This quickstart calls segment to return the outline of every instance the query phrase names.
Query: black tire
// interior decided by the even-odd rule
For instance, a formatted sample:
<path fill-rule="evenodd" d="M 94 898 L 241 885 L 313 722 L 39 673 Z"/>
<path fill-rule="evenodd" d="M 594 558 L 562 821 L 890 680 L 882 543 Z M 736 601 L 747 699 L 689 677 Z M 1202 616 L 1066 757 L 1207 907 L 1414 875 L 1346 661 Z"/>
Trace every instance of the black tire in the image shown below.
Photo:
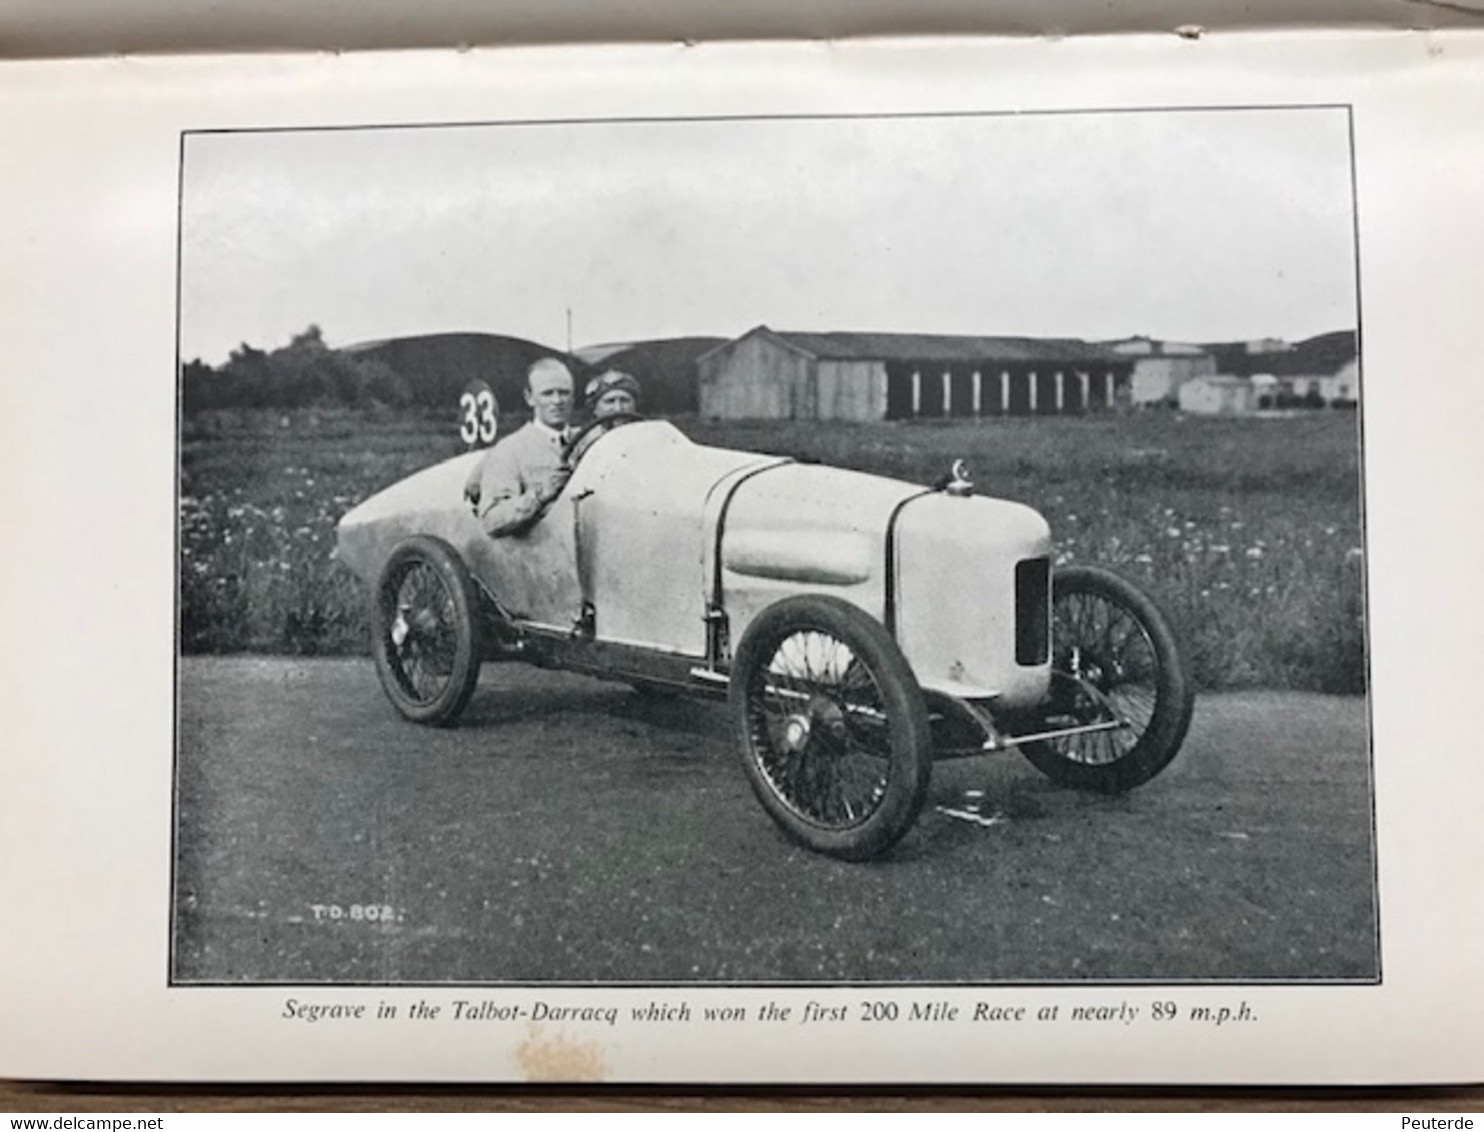
<path fill-rule="evenodd" d="M 373 606 L 373 654 L 382 686 L 397 711 L 412 722 L 437 725 L 452 725 L 467 704 L 478 681 L 484 649 L 484 633 L 477 588 L 462 561 L 445 541 L 417 535 L 399 544 L 389 558 L 378 581 Z"/>
<path fill-rule="evenodd" d="M 783 600 L 761 613 L 748 628 L 735 655 L 728 695 L 745 773 L 763 808 L 791 839 L 815 852 L 850 861 L 866 860 L 885 852 L 912 827 L 926 795 L 931 767 L 931 740 L 923 694 L 899 647 L 881 625 L 854 606 L 833 597 L 808 595 Z"/>
<path fill-rule="evenodd" d="M 1193 693 L 1174 634 L 1154 602 L 1138 588 L 1111 571 L 1090 567 L 1069 567 L 1054 573 L 1052 600 L 1053 679 L 1046 721 L 1051 726 L 1108 720 L 1111 710 L 1130 724 L 1120 729 L 1020 744 L 1032 764 L 1061 786 L 1102 793 L 1121 793 L 1148 782 L 1171 762 L 1183 742 L 1193 711 Z"/>

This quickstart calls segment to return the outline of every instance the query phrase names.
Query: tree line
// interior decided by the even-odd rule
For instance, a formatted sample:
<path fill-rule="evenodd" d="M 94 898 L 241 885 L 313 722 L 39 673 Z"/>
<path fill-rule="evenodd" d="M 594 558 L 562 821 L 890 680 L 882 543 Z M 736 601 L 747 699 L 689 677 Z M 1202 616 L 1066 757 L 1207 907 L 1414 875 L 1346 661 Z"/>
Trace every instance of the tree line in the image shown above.
<path fill-rule="evenodd" d="M 313 324 L 282 347 L 267 351 L 243 343 L 217 368 L 196 359 L 184 364 L 181 377 L 183 410 L 187 413 L 210 409 L 237 408 L 286 408 L 381 405 L 404 408 L 418 401 L 409 382 L 381 359 L 333 349 L 324 342 L 321 329 Z"/>

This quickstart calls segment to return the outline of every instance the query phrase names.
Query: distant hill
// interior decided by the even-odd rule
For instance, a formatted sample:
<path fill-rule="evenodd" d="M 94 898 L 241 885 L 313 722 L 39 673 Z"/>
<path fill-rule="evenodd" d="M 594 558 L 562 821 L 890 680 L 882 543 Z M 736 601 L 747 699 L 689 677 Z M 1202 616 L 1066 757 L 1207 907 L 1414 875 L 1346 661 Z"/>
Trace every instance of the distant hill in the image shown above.
<path fill-rule="evenodd" d="M 642 388 L 641 411 L 654 414 L 692 413 L 699 409 L 695 360 L 702 354 L 728 341 L 724 338 L 696 336 L 635 342 L 627 345 L 590 346 L 574 351 L 580 356 L 600 361 L 597 369 L 617 368 L 629 373 L 639 380 Z"/>
<path fill-rule="evenodd" d="M 406 382 L 417 404 L 442 405 L 454 403 L 467 382 L 478 377 L 491 383 L 503 412 L 521 412 L 525 371 L 537 357 L 556 357 L 568 363 L 577 379 L 579 397 L 587 379 L 604 369 L 617 368 L 636 376 L 642 387 L 641 412 L 659 414 L 696 412 L 698 405 L 695 359 L 727 339 L 701 336 L 588 346 L 574 350 L 572 354 L 524 339 L 483 333 L 441 333 L 367 343 L 345 348 L 345 353 L 382 362 Z"/>
<path fill-rule="evenodd" d="M 1247 377 L 1259 374 L 1281 376 L 1337 373 L 1343 366 L 1356 360 L 1358 343 L 1356 331 L 1342 330 L 1317 335 L 1292 344 L 1281 350 L 1252 351 L 1244 342 L 1205 343 L 1203 348 L 1216 358 L 1218 373 Z"/>
<path fill-rule="evenodd" d="M 576 348 L 572 351 L 574 355 L 583 361 L 591 365 L 595 365 L 601 362 L 606 358 L 632 347 L 635 343 L 629 342 L 607 343 L 589 345 Z"/>
<path fill-rule="evenodd" d="M 1358 354 L 1358 341 L 1355 331 L 1346 330 L 1317 335 L 1294 344 L 1293 351 L 1274 359 L 1274 364 L 1268 371 L 1276 376 L 1316 374 L 1320 373 L 1333 374 L 1356 359 Z"/>
<path fill-rule="evenodd" d="M 569 364 L 580 387 L 590 370 L 583 362 L 551 347 L 519 338 L 485 333 L 463 332 L 430 334 L 365 343 L 343 348 L 345 354 L 382 363 L 399 376 L 410 390 L 413 404 L 434 407 L 454 406 L 462 389 L 474 378 L 487 381 L 496 394 L 502 413 L 524 413 L 523 396 L 526 371 L 535 360 L 544 357 L 555 357 Z"/>

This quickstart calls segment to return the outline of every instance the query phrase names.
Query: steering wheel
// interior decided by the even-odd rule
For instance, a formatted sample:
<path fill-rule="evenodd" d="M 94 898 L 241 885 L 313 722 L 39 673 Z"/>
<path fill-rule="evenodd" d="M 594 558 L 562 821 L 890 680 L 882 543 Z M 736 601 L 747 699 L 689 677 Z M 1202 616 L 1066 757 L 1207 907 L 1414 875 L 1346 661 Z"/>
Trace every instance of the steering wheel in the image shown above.
<path fill-rule="evenodd" d="M 581 426 L 563 448 L 562 459 L 570 467 L 575 467 L 589 448 L 602 436 L 612 429 L 625 424 L 646 420 L 642 414 L 631 412 L 620 412 L 596 418 Z"/>

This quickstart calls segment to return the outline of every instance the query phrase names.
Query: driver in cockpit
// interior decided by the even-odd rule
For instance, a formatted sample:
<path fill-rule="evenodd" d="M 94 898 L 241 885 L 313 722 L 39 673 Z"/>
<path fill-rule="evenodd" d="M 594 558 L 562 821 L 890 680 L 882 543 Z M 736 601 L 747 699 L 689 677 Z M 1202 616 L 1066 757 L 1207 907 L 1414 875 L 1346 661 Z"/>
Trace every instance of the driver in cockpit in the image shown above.
<path fill-rule="evenodd" d="M 565 454 L 573 399 L 573 378 L 566 365 L 554 358 L 538 359 L 528 370 L 524 395 L 533 417 L 527 425 L 497 443 L 477 464 L 466 481 L 464 493 L 486 533 L 495 538 L 522 533 L 533 524 L 560 493 L 571 473 Z"/>
<path fill-rule="evenodd" d="M 632 414 L 637 412 L 640 393 L 639 382 L 631 375 L 615 368 L 603 372 L 589 382 L 584 391 L 584 401 L 592 420 L 596 420 L 622 413 Z"/>
<path fill-rule="evenodd" d="M 584 389 L 584 403 L 589 419 L 581 429 L 569 453 L 569 463 L 575 466 L 585 452 L 606 430 L 600 422 L 611 419 L 614 427 L 637 415 L 640 387 L 636 378 L 621 370 L 609 369 L 590 380 Z"/>

